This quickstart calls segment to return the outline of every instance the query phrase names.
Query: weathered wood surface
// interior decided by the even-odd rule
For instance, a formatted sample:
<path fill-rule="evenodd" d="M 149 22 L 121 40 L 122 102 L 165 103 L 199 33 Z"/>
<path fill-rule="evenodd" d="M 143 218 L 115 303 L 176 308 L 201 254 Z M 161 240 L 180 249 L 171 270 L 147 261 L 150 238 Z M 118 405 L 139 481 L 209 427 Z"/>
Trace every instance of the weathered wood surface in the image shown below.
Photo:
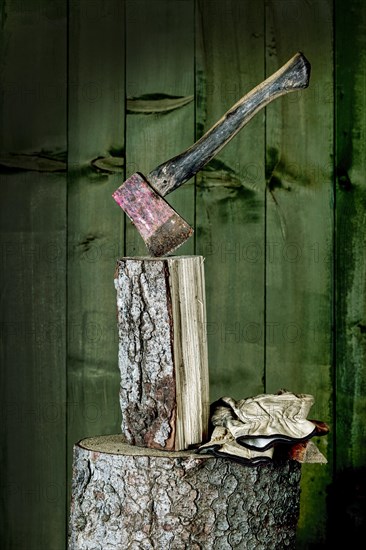
<path fill-rule="evenodd" d="M 296 529 L 299 507 L 299 486 L 301 467 L 299 463 L 292 461 L 260 467 L 246 467 L 229 460 L 199 456 L 186 451 L 170 453 L 124 445 L 121 435 L 87 439 L 74 446 L 74 467 L 71 511 L 69 529 L 69 550 L 90 550 L 101 547 L 107 550 L 126 548 L 141 550 L 226 549 L 255 549 L 259 550 L 295 548 Z"/>
<path fill-rule="evenodd" d="M 366 164 L 365 116 L 366 100 L 365 92 L 366 8 L 360 1 L 352 1 L 346 15 L 342 12 L 340 2 L 337 3 L 337 18 L 340 48 L 337 52 L 337 102 L 338 112 L 336 134 L 337 143 L 336 244 L 337 260 L 336 269 L 336 312 L 337 406 L 337 436 L 348 443 L 336 448 L 336 464 L 339 471 L 350 466 L 357 468 L 365 464 L 366 454 L 364 420 L 366 416 L 366 292 L 365 284 L 366 244 L 365 230 L 366 196 L 365 172 Z M 347 39 L 350 34 L 353 38 L 351 45 Z"/>
<path fill-rule="evenodd" d="M 336 410 L 335 439 L 335 475 L 329 491 L 328 538 L 355 546 L 365 530 L 366 520 L 365 497 L 366 434 L 365 429 L 366 407 L 366 288 L 365 284 L 366 248 L 366 118 L 366 4 L 357 0 L 352 0 L 346 11 L 342 2 L 336 1 L 335 23 L 336 39 L 336 140 L 337 162 L 336 168 L 335 283 L 335 319 L 336 329 L 335 348 L 336 382 L 335 405 Z"/>
<path fill-rule="evenodd" d="M 267 188 L 266 211 L 266 319 L 267 326 L 266 361 L 266 392 L 273 392 L 279 387 L 291 388 L 294 392 L 304 392 L 314 395 L 315 399 L 312 415 L 332 425 L 332 360 L 331 351 L 332 323 L 333 193 L 332 170 L 333 138 L 332 71 L 329 61 L 333 54 L 331 26 L 324 26 L 324 21 L 331 19 L 332 3 L 327 1 L 319 3 L 292 2 L 285 5 L 281 0 L 267 1 L 266 25 L 267 37 L 266 69 L 269 75 L 299 43 L 312 65 L 312 74 L 309 88 L 303 92 L 276 102 L 266 112 L 266 172 Z M 332 471 L 332 437 L 316 442 L 329 461 L 326 466 L 308 465 L 303 469 L 301 515 L 299 525 L 298 546 L 308 548 L 310 544 L 319 544 L 325 540 L 326 497 Z"/>
<path fill-rule="evenodd" d="M 205 292 L 203 258 L 199 256 L 160 258 L 123 258 L 118 261 L 115 282 L 117 293 L 119 347 L 118 361 L 121 374 L 120 401 L 122 416 L 122 431 L 128 443 L 169 450 L 187 449 L 190 445 L 203 443 L 208 434 L 209 400 L 209 386 L 207 352 Z"/>
<path fill-rule="evenodd" d="M 1 216 L 0 267 L 0 376 L 1 488 L 0 539 L 2 549 L 60 548 L 60 535 L 65 531 L 66 391 L 65 347 L 66 231 L 66 42 L 67 30 L 66 5 L 30 0 L 26 3 L 3 1 L 0 11 L 1 26 L 0 92 L 0 158 L 8 161 L 0 167 Z M 59 171 L 54 172 L 55 163 Z"/>
<path fill-rule="evenodd" d="M 118 404 L 119 378 L 117 363 L 118 341 L 115 317 L 115 294 L 113 281 L 116 259 L 123 254 L 123 215 L 110 196 L 124 178 L 124 42 L 122 38 L 124 25 L 124 7 L 119 0 L 97 1 L 83 0 L 69 4 L 68 147 L 68 217 L 67 221 L 68 269 L 67 281 L 68 325 L 68 371 L 67 378 L 69 413 L 67 419 L 68 473 L 71 477 L 72 445 L 83 437 L 117 431 L 120 424 L 120 412 Z"/>
<path fill-rule="evenodd" d="M 3 0 L 0 15 L 2 23 L 1 133 L 3 137 L 1 183 L 2 228 L 1 344 L 2 432 L 4 452 L 0 461 L 4 478 L 1 540 L 5 549 L 40 549 L 40 538 L 49 548 L 64 548 L 65 429 L 69 430 L 67 455 L 71 457 L 71 444 L 90 433 L 118 431 L 120 423 L 118 397 L 117 334 L 113 277 L 116 259 L 125 255 L 121 211 L 109 196 L 135 169 L 149 170 L 194 142 L 194 117 L 199 138 L 241 94 L 265 78 L 265 62 L 275 68 L 301 47 L 313 66 L 312 87 L 304 91 L 298 105 L 293 94 L 268 107 L 267 112 L 255 118 L 199 176 L 196 199 L 190 182 L 167 198 L 195 227 L 196 251 L 205 256 L 211 391 L 213 399 L 227 393 L 238 398 L 265 391 L 265 338 L 269 368 L 276 356 L 276 373 L 269 374 L 268 390 L 285 378 L 290 389 L 308 390 L 315 395 L 318 418 L 330 418 L 326 396 L 330 389 L 336 406 L 329 436 L 319 443 L 329 459 L 334 451 L 336 475 L 329 479 L 329 497 L 324 493 L 324 467 L 304 465 L 299 540 L 303 545 L 320 544 L 347 521 L 356 528 L 343 531 L 348 534 L 365 525 L 360 486 L 365 459 L 364 289 L 363 284 L 365 239 L 363 180 L 365 154 L 364 108 L 365 2 L 335 2 L 336 14 L 329 3 L 300 0 L 278 2 L 274 57 L 264 55 L 265 45 L 272 45 L 271 21 L 262 1 L 228 0 L 145 2 L 127 1 L 127 97 L 123 86 L 125 29 L 122 14 L 125 3 L 119 0 L 69 2 L 69 76 L 60 78 L 67 51 L 67 18 L 64 2 Z M 264 120 L 277 108 L 277 117 L 291 96 L 291 110 L 300 105 L 300 116 L 286 114 L 280 134 L 287 137 L 281 149 L 293 151 L 290 166 L 296 173 L 312 171 L 319 187 L 308 186 L 298 203 L 322 206 L 305 224 L 314 226 L 300 258 L 289 237 L 284 248 L 274 236 L 265 244 L 264 171 Z M 69 164 L 69 300 L 70 369 L 67 397 L 63 364 L 65 352 L 59 321 L 65 318 L 66 200 L 64 182 L 67 102 L 70 110 L 70 142 L 75 155 L 80 143 L 82 170 L 78 173 L 75 158 Z M 334 264 L 335 301 L 329 295 L 329 308 L 334 307 L 336 326 L 332 380 L 327 367 L 332 342 L 323 299 L 298 298 L 294 286 L 294 273 L 318 289 L 324 272 Z M 317 200 L 318 187 L 331 190 L 332 183 L 326 174 L 332 161 L 330 146 L 325 163 L 320 162 L 334 128 L 328 116 L 334 106 L 337 120 L 337 196 L 334 204 L 324 195 Z M 265 320 L 265 248 L 269 263 L 277 261 L 278 282 L 272 277 L 271 285 L 281 289 L 271 306 L 279 315 Z M 336 250 L 329 263 L 321 220 L 330 207 L 336 215 Z M 310 326 L 312 337 L 300 342 L 288 304 L 304 312 L 300 327 Z M 124 174 L 123 135 L 125 101 L 129 120 L 126 130 L 130 165 Z M 282 207 L 298 190 L 298 182 L 290 192 L 278 187 L 272 191 Z M 298 227 L 293 199 L 284 210 L 292 228 Z M 134 254 L 136 231 L 131 227 L 126 238 L 129 254 Z M 297 142 L 304 116 L 308 141 Z M 180 252 L 193 254 L 193 238 Z M 79 77 L 81 94 L 75 109 L 75 94 Z M 335 106 L 332 88 L 336 77 L 337 102 Z M 337 65 L 333 71 L 332 33 Z M 275 341 L 296 339 L 283 342 L 275 354 Z M 348 497 L 339 507 L 342 488 Z M 333 451 L 323 448 L 334 439 Z M 194 8 L 198 20 L 194 37 Z M 274 120 L 268 138 L 277 130 Z M 77 15 L 83 31 L 72 20 Z M 109 141 L 118 148 L 109 153 Z M 280 319 L 282 302 L 287 313 Z M 298 344 L 301 352 L 291 359 Z"/>
<path fill-rule="evenodd" d="M 263 392 L 265 319 L 264 314 L 264 195 L 264 132 L 263 119 L 259 114 L 250 123 L 197 177 L 196 236 L 197 252 L 205 257 L 206 271 L 206 292 L 210 298 L 207 303 L 207 331 L 212 401 L 226 394 L 238 398 Z M 197 2 L 196 59 L 196 117 L 198 138 L 212 126 L 232 104 L 264 78 L 264 7 L 261 2 L 241 1 L 201 0 Z"/>
<path fill-rule="evenodd" d="M 127 105 L 126 128 L 126 177 L 138 171 L 146 175 L 158 165 L 189 147 L 194 141 L 194 2 L 177 0 L 126 0 L 126 85 Z M 179 214 L 192 226 L 194 225 L 195 209 L 195 194 L 193 185 L 189 182 L 167 200 L 174 208 L 179 205 Z M 140 236 L 128 220 L 126 226 L 126 254 L 131 256 L 146 255 L 146 248 Z M 179 254 L 192 254 L 194 249 L 194 238 L 190 238 L 179 250 Z"/>

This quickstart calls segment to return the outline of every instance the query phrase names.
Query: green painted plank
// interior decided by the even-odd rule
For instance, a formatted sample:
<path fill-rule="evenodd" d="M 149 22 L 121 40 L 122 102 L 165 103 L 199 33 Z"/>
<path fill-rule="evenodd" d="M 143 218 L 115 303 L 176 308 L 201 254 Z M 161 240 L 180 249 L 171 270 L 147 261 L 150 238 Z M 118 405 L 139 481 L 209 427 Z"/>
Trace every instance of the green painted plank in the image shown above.
<path fill-rule="evenodd" d="M 3 153 L 42 153 L 54 157 L 59 153 L 65 153 L 64 133 L 66 128 L 65 114 L 66 98 L 65 64 L 66 60 L 66 8 L 58 4 L 40 0 L 19 1 L 15 0 L 3 0 L 1 8 L 2 28 L 1 38 L 2 50 L 2 74 L 3 110 L 0 124 L 3 142 L 1 149 Z"/>
<path fill-rule="evenodd" d="M 194 0 L 156 0 L 152 3 L 148 0 L 127 0 L 126 9 L 126 80 L 127 102 L 126 133 L 126 169 L 127 177 L 138 171 L 146 175 L 155 167 L 189 147 L 194 141 Z M 189 224 L 194 225 L 194 187 L 191 181 L 170 195 L 166 199 Z M 147 255 L 147 250 L 141 237 L 128 219 L 126 230 L 126 254 L 131 255 Z M 192 238 L 175 252 L 177 255 L 193 253 L 195 239 Z"/>
<path fill-rule="evenodd" d="M 32 172 L 15 174 L 1 174 L 1 202 L 4 210 L 0 227 L 1 235 L 0 245 L 2 258 L 1 289 L 1 390 L 2 488 L 1 539 L 3 548 L 36 549 L 44 547 L 57 549 L 61 547 L 65 528 L 65 419 L 66 409 L 65 372 L 65 244 L 66 176 Z M 49 213 L 50 204 L 56 205 L 53 214 Z"/>
<path fill-rule="evenodd" d="M 118 349 L 116 315 L 116 296 L 113 282 L 116 261 L 123 252 L 123 214 L 111 196 L 124 179 L 124 4 L 117 0 L 82 1 L 70 3 L 69 20 L 69 122 L 68 223 L 68 348 L 68 473 L 71 474 L 72 446 L 85 436 L 120 432 Z"/>
<path fill-rule="evenodd" d="M 366 7 L 363 2 L 353 1 L 347 11 L 338 1 L 336 16 L 337 49 L 336 54 L 337 70 L 336 74 L 337 104 L 337 170 L 338 174 L 336 203 L 337 269 L 336 273 L 337 339 L 337 440 L 347 441 L 347 445 L 337 445 L 337 468 L 341 469 L 351 466 L 356 468 L 365 465 L 366 453 L 364 421 L 366 410 L 366 350 L 365 253 L 366 232 L 365 227 L 366 186 L 364 180 L 366 161 L 365 141 L 366 121 L 365 115 L 366 87 L 365 73 L 366 63 Z"/>
<path fill-rule="evenodd" d="M 282 99 L 267 109 L 266 127 L 267 215 L 266 246 L 266 322 L 267 326 L 266 363 L 266 392 L 273 392 L 281 388 L 314 395 L 315 401 L 310 416 L 328 422 L 332 430 L 332 365 L 331 348 L 332 320 L 333 201 L 332 166 L 333 141 L 332 30 L 332 3 L 328 1 L 314 3 L 301 0 L 285 3 L 280 0 L 268 1 L 266 14 L 267 74 L 271 73 L 300 49 L 307 56 L 312 66 L 311 81 L 308 89 Z M 298 542 L 299 548 L 323 543 L 326 535 L 326 489 L 331 479 L 332 457 L 332 434 L 320 440 L 319 445 L 329 462 L 327 466 L 303 465 L 301 507 Z"/>
<path fill-rule="evenodd" d="M 336 439 L 335 456 L 336 476 L 331 490 L 332 498 L 330 521 L 334 528 L 335 537 L 339 540 L 345 540 L 345 532 L 350 533 L 351 539 L 355 544 L 366 525 L 364 501 L 364 473 L 366 465 L 366 434 L 365 429 L 366 407 L 366 294 L 365 281 L 366 243 L 366 193 L 365 176 L 366 142 L 365 138 L 366 124 L 365 112 L 366 106 L 366 7 L 364 2 L 354 0 L 345 6 L 341 1 L 336 2 L 335 24 L 336 48 L 336 154 L 337 176 L 336 199 L 336 275 L 335 279 L 336 297 Z"/>
<path fill-rule="evenodd" d="M 212 401 L 224 395 L 241 398 L 263 392 L 264 357 L 264 201 L 265 197 L 264 174 L 264 112 L 255 117 L 197 177 L 197 252 L 205 256 L 207 295 L 207 324 L 211 393 Z M 197 3 L 197 71 L 196 76 L 197 98 L 197 129 L 199 136 L 209 129 L 234 103 L 264 79 L 264 15 L 262 2 L 239 1 L 201 0 Z"/>
<path fill-rule="evenodd" d="M 2 474 L 0 538 L 3 549 L 36 550 L 46 548 L 58 550 L 64 546 L 65 522 L 65 433 L 66 388 L 65 383 L 65 305 L 66 256 L 65 251 L 66 189 L 65 160 L 66 138 L 66 36 L 67 23 L 65 7 L 44 1 L 17 2 L 8 0 L 2 3 L 1 16 L 1 135 L 0 201 L 2 208 L 0 227 L 1 235 L 0 315 L 1 337 L 1 452 L 0 465 Z M 57 165 L 59 172 L 52 172 Z"/>

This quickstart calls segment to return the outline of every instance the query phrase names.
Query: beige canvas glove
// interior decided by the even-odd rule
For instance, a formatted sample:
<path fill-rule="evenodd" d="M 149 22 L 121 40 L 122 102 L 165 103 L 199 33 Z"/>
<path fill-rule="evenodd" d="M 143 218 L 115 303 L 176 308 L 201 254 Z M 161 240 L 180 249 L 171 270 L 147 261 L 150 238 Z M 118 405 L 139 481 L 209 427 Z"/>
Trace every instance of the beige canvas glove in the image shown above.
<path fill-rule="evenodd" d="M 263 394 L 238 401 L 228 397 L 224 397 L 219 401 L 212 417 L 213 426 L 223 426 L 229 431 L 237 443 L 253 450 L 264 451 L 279 443 L 295 443 L 307 440 L 316 434 L 316 425 L 306 418 L 314 400 L 313 396 L 306 394 L 296 394 L 285 391 L 277 394 Z"/>
<path fill-rule="evenodd" d="M 243 464 L 255 466 L 268 463 L 272 461 L 273 453 L 274 449 L 272 448 L 263 452 L 259 452 L 251 450 L 238 444 L 233 436 L 225 427 L 218 426 L 215 427 L 209 442 L 199 447 L 198 452 L 204 454 L 211 454 L 220 457 L 226 457 Z"/>

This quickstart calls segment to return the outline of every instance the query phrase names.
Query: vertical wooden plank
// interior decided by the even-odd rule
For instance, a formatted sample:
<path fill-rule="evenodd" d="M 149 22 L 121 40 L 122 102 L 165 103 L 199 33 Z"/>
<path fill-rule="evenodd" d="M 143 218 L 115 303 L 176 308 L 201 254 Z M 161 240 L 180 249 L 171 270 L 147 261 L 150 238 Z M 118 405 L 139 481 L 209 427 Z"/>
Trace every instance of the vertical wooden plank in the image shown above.
<path fill-rule="evenodd" d="M 337 467 L 341 470 L 350 466 L 357 468 L 365 464 L 365 435 L 364 431 L 365 405 L 365 335 L 365 235 L 366 189 L 364 179 L 366 160 L 365 141 L 366 121 L 365 113 L 366 87 L 365 71 L 366 53 L 366 6 L 362 2 L 354 0 L 348 10 L 337 1 L 336 26 L 337 48 L 336 52 L 337 120 L 336 132 L 337 146 L 337 193 L 336 197 L 337 215 L 336 219 L 337 253 L 336 287 L 337 323 L 337 441 L 347 441 L 347 444 L 337 446 Z"/>
<path fill-rule="evenodd" d="M 207 326 L 212 401 L 225 394 L 238 398 L 263 393 L 264 353 L 264 167 L 264 112 L 254 118 L 197 177 L 197 252 L 206 257 Z M 197 98 L 197 132 L 199 137 L 206 131 L 241 97 L 264 79 L 264 10 L 262 2 L 230 0 L 198 0 L 197 5 L 197 67 L 196 76 Z"/>
<path fill-rule="evenodd" d="M 65 431 L 65 319 L 66 165 L 66 9 L 62 3 L 30 0 L 26 2 L 7 0 L 1 6 L 1 144 L 0 148 L 1 242 L 0 322 L 1 330 L 1 420 L 2 448 L 0 462 L 2 480 L 1 485 L 0 538 L 3 549 L 63 548 L 65 539 Z"/>
<path fill-rule="evenodd" d="M 70 474 L 72 445 L 86 434 L 90 435 L 114 433 L 120 431 L 118 351 L 116 319 L 116 296 L 113 282 L 116 260 L 123 252 L 123 214 L 112 198 L 112 194 L 124 179 L 124 3 L 117 0 L 82 1 L 70 3 L 69 22 L 69 107 L 68 252 L 68 457 Z"/>
<path fill-rule="evenodd" d="M 126 134 L 126 167 L 127 177 L 137 171 L 147 174 L 161 163 L 189 147 L 194 142 L 194 0 L 127 0 L 126 23 L 126 79 L 127 101 Z M 167 200 L 192 227 L 194 223 L 194 187 L 191 181 L 167 197 Z M 137 231 L 128 220 L 126 231 L 126 250 L 128 255 L 147 255 L 147 250 Z M 177 255 L 193 253 L 194 239 L 190 238 L 185 244 L 176 251 Z"/>
<path fill-rule="evenodd" d="M 266 170 L 267 174 L 266 287 L 267 358 L 266 373 L 266 391 L 272 392 L 284 387 L 292 391 L 312 394 L 316 398 L 310 416 L 328 422 L 332 427 L 332 373 L 331 360 L 332 308 L 332 243 L 333 239 L 332 178 L 333 131 L 332 40 L 332 5 L 330 1 L 317 2 L 272 0 L 267 3 L 266 23 L 267 35 L 267 73 L 269 74 L 298 50 L 302 50 L 311 63 L 312 69 L 310 88 L 301 93 L 283 98 L 267 111 Z M 328 466 L 304 465 L 302 477 L 302 493 L 298 548 L 324 543 L 326 522 L 326 488 L 331 478 L 332 459 L 331 450 L 332 435 L 320 440 L 319 445 L 329 461 Z"/>
<path fill-rule="evenodd" d="M 335 17 L 336 57 L 336 152 L 337 174 L 336 201 L 336 271 L 335 275 L 336 295 L 336 436 L 335 458 L 336 476 L 331 491 L 331 510 L 329 524 L 334 534 L 334 540 L 352 541 L 354 545 L 364 531 L 366 522 L 364 500 L 366 453 L 365 421 L 366 415 L 366 269 L 366 187 L 365 182 L 366 152 L 366 5 L 362 1 L 354 0 L 346 5 L 337 0 Z"/>

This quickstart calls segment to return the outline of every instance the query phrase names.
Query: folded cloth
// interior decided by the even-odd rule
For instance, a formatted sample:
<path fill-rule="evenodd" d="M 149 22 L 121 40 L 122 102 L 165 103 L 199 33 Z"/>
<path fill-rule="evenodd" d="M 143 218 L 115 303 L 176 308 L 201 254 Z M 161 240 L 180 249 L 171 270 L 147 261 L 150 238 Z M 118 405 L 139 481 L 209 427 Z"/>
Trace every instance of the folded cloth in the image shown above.
<path fill-rule="evenodd" d="M 267 464 L 272 461 L 273 453 L 274 449 L 272 448 L 264 452 L 259 452 L 248 449 L 237 443 L 231 433 L 224 427 L 219 426 L 215 427 L 209 442 L 202 445 L 198 448 L 198 452 L 204 454 L 211 454 L 218 457 L 227 457 L 237 462 L 249 465 L 256 466 L 260 464 Z"/>
<path fill-rule="evenodd" d="M 217 403 L 211 419 L 213 425 L 224 427 L 229 431 L 237 443 L 251 450 L 264 451 L 279 443 L 287 443 L 292 444 L 307 440 L 315 435 L 324 435 L 328 431 L 318 429 L 315 423 L 306 418 L 309 411 L 314 402 L 313 396 L 306 394 L 296 394 L 286 391 L 281 391 L 276 394 L 262 394 L 237 401 L 229 397 L 223 397 Z"/>

